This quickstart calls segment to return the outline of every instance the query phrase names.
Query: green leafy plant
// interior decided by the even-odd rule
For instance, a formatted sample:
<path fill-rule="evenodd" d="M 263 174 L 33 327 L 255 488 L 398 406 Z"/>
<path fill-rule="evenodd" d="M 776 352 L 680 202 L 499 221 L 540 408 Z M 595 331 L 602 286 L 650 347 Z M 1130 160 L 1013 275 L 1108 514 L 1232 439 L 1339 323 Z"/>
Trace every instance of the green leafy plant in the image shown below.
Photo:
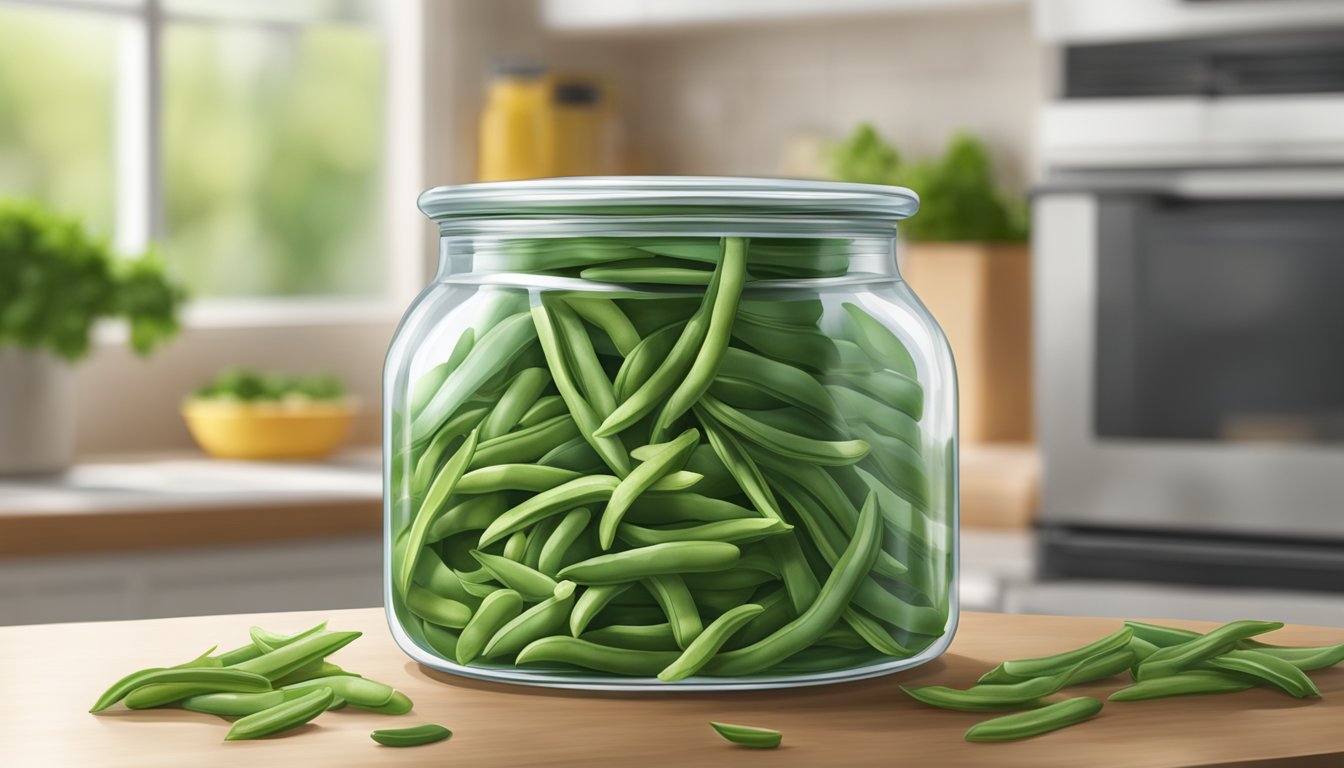
<path fill-rule="evenodd" d="M 214 380 L 197 390 L 193 396 L 199 399 L 223 399 L 247 402 L 281 401 L 300 398 L 328 401 L 345 399 L 346 393 L 345 385 L 339 378 L 330 374 L 309 374 L 295 375 L 276 373 L 267 373 L 245 368 L 230 368 L 220 373 Z"/>
<path fill-rule="evenodd" d="M 833 147 L 829 157 L 831 174 L 836 180 L 869 183 L 892 184 L 910 187 L 920 195 L 922 202 L 919 214 L 900 225 L 906 236 L 915 241 L 1021 241 L 1027 238 L 1026 201 L 1008 197 L 996 189 L 989 154 L 981 142 L 966 134 L 955 135 L 942 158 L 903 164 L 899 151 L 879 134 L 871 124 L 863 123 L 847 139 Z"/>
<path fill-rule="evenodd" d="M 179 332 L 178 313 L 186 293 L 166 276 L 162 263 L 152 251 L 135 258 L 115 257 L 104 240 L 89 235 L 77 219 L 60 216 L 30 201 L 0 202 L 0 346 L 16 346 L 28 349 L 44 349 L 72 362 L 87 355 L 93 324 L 103 318 L 123 318 L 129 325 L 131 346 L 137 353 L 146 354 Z"/>

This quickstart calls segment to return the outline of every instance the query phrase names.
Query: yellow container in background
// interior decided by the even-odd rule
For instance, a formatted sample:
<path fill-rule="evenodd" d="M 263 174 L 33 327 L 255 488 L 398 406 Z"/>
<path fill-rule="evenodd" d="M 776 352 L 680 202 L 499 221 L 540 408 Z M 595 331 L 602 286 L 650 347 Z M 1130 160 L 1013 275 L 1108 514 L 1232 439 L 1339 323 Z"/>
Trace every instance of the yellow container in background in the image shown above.
<path fill-rule="evenodd" d="M 563 176 L 611 175 L 617 173 L 612 111 L 604 88 L 591 78 L 579 75 L 545 74 L 539 66 L 505 62 L 497 64 L 480 120 L 478 150 L 478 181 L 496 181 Z"/>
<path fill-rule="evenodd" d="M 215 399 L 192 399 L 184 403 L 182 412 L 190 433 L 203 450 L 215 458 L 252 460 L 269 459 L 319 459 L 334 453 L 344 442 L 357 407 L 352 401 L 294 401 L 244 402 Z"/>

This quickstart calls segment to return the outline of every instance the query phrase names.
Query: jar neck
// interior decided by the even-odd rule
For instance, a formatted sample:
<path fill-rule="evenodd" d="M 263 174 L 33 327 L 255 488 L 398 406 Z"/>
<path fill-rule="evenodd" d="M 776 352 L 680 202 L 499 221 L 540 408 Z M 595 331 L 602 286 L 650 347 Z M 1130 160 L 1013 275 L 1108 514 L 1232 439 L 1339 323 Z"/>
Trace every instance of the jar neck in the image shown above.
<path fill-rule="evenodd" d="M 894 234 L 820 237 L 722 234 L 642 234 L 517 237 L 447 233 L 441 237 L 438 281 L 477 281 L 489 277 L 493 283 L 506 279 L 522 284 L 534 278 L 575 280 L 594 283 L 672 285 L 690 288 L 705 284 L 730 247 L 745 256 L 746 282 L 765 284 L 834 281 L 849 283 L 899 280 Z"/>

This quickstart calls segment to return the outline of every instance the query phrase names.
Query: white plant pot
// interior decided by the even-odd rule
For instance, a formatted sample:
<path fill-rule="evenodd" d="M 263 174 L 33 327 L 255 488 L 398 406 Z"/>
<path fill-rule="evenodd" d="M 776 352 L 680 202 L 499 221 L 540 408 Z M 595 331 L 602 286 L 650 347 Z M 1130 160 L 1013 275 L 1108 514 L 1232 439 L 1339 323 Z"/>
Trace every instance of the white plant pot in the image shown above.
<path fill-rule="evenodd" d="M 34 474 L 58 472 L 68 468 L 73 462 L 75 429 L 74 369 L 71 364 L 47 352 L 0 347 L 0 474 Z"/>

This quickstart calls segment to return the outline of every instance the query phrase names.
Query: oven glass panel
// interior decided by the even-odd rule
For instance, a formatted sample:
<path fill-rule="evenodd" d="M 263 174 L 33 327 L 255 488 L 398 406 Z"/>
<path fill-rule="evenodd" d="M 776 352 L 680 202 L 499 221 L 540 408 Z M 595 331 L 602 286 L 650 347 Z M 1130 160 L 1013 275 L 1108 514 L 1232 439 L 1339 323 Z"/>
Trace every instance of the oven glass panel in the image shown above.
<path fill-rule="evenodd" d="M 1217 441 L 1344 442 L 1344 200 L 1191 200 L 1154 196 L 1104 197 L 1099 213 L 1096 430 L 1101 437 Z"/>

